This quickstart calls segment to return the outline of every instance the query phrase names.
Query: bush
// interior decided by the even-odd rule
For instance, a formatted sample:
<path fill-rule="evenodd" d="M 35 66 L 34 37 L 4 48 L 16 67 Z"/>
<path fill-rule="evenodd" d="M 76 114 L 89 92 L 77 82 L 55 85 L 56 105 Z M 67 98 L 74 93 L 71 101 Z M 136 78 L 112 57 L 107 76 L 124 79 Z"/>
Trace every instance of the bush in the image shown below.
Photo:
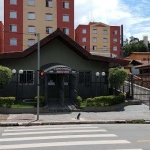
<path fill-rule="evenodd" d="M 87 98 L 86 101 L 88 107 L 95 106 L 95 103 L 93 99 L 91 98 Z"/>
<path fill-rule="evenodd" d="M 82 101 L 82 97 L 78 96 L 77 99 L 77 105 L 80 106 L 81 106 Z"/>
<path fill-rule="evenodd" d="M 15 97 L 0 97 L 0 106 L 2 107 L 6 107 L 10 108 L 14 103 L 15 101 Z"/>
<path fill-rule="evenodd" d="M 39 100 L 39 104 L 40 108 L 42 106 L 44 106 L 45 102 L 45 96 L 44 95 L 40 95 Z M 37 95 L 35 98 L 35 99 L 37 103 Z"/>

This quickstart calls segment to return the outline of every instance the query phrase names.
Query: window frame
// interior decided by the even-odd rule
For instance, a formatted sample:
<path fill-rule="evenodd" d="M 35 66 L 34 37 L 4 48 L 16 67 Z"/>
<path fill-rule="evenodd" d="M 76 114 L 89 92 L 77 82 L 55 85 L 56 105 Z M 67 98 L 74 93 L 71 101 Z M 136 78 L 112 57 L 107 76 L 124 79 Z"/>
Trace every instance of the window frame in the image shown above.
<path fill-rule="evenodd" d="M 97 51 L 97 46 L 95 45 L 93 45 L 92 49 L 93 51 Z"/>
<path fill-rule="evenodd" d="M 10 46 L 17 46 L 17 38 L 10 38 Z M 16 44 L 11 44 L 13 43 L 12 40 L 16 40 L 15 41 Z"/>
<path fill-rule="evenodd" d="M 45 20 L 48 21 L 52 21 L 53 19 L 52 13 L 46 13 L 45 16 Z M 50 19 L 46 17 L 50 16 Z"/>
<path fill-rule="evenodd" d="M 103 34 L 106 35 L 108 34 L 108 30 L 104 29 L 103 30 Z"/>
<path fill-rule="evenodd" d="M 17 0 L 15 0 L 15 3 L 13 3 L 13 0 L 10 0 L 10 3 L 8 4 L 13 5 L 17 5 Z"/>
<path fill-rule="evenodd" d="M 35 79 L 35 74 L 34 74 L 34 70 L 23 70 L 23 74 L 19 74 L 18 83 L 19 85 L 34 85 L 34 83 L 35 82 L 34 79 Z M 29 77 L 27 76 L 28 74 L 27 72 L 29 72 L 29 71 L 32 72 L 32 75 L 34 75 L 32 76 L 33 79 L 32 80 L 33 80 L 32 83 L 28 83 L 27 81 L 29 80 L 27 78 Z M 26 77 L 25 77 L 26 79 L 25 79 L 26 80 L 25 83 L 24 82 L 21 82 L 21 76 L 25 75 Z M 24 73 L 24 72 L 26 72 Z M 22 77 L 23 78 L 23 77 Z M 23 79 L 22 80 L 23 80 Z"/>
<path fill-rule="evenodd" d="M 35 6 L 35 0 L 28 0 L 28 6 Z M 33 2 L 33 3 L 32 4 L 32 2 Z"/>
<path fill-rule="evenodd" d="M 103 51 L 107 51 L 108 49 L 108 47 L 107 46 L 103 46 Z"/>
<path fill-rule="evenodd" d="M 46 28 L 46 34 L 50 34 L 54 31 L 52 30 L 53 28 L 49 26 L 48 26 Z M 49 29 L 51 29 L 51 32 L 49 32 Z M 47 31 L 48 31 L 48 32 L 47 33 Z"/>
<path fill-rule="evenodd" d="M 114 35 L 117 35 L 118 33 L 117 29 L 116 31 L 115 29 L 113 32 Z"/>
<path fill-rule="evenodd" d="M 97 29 L 93 29 L 92 32 L 92 34 L 97 34 Z M 95 31 L 96 31 L 96 32 L 95 33 Z"/>
<path fill-rule="evenodd" d="M 97 37 L 93 37 L 92 40 L 92 42 L 96 43 L 97 41 Z"/>
<path fill-rule="evenodd" d="M 103 43 L 107 43 L 108 41 L 108 39 L 107 38 L 103 38 Z"/>
<path fill-rule="evenodd" d="M 113 51 L 117 51 L 118 49 L 118 47 L 117 46 L 113 46 Z M 116 49 L 115 50 L 115 48 L 116 48 Z"/>
<path fill-rule="evenodd" d="M 46 4 L 46 7 L 51 8 L 53 7 L 53 1 L 51 0 L 45 0 Z M 49 5 L 50 3 L 48 2 L 51 2 L 51 5 Z"/>
<path fill-rule="evenodd" d="M 69 34 L 69 28 L 65 27 L 64 29 L 63 27 L 63 31 L 66 35 L 70 35 Z M 68 32 L 65 31 L 67 31 L 68 29 Z"/>
<path fill-rule="evenodd" d="M 35 39 L 30 39 L 28 39 L 28 46 L 29 46 L 33 46 L 35 43 Z M 32 44 L 30 45 L 29 42 L 31 40 L 33 41 L 34 40 L 34 44 Z"/>
<path fill-rule="evenodd" d="M 13 24 L 10 24 L 10 32 L 17 32 L 17 25 Z M 14 26 L 15 28 L 16 26 L 16 30 L 12 30 Z"/>
<path fill-rule="evenodd" d="M 62 18 L 63 22 L 69 22 L 69 15 L 67 14 L 63 14 Z M 67 17 L 67 19 L 66 19 L 63 17 Z"/>
<path fill-rule="evenodd" d="M 82 42 L 87 42 L 86 37 L 83 37 L 82 40 Z M 85 40 L 84 41 L 84 39 L 85 39 Z"/>
<path fill-rule="evenodd" d="M 82 29 L 82 33 L 84 34 L 88 33 L 86 31 L 86 29 Z M 85 31 L 85 32 L 84 33 L 84 31 Z"/>
<path fill-rule="evenodd" d="M 117 43 L 118 41 L 118 39 L 117 38 L 113 38 L 113 43 Z"/>
<path fill-rule="evenodd" d="M 63 8 L 65 9 L 69 9 L 70 8 L 70 4 L 69 1 L 63 1 Z M 67 4 L 68 7 L 64 7 L 67 5 L 65 5 L 67 2 L 68 6 Z"/>
<path fill-rule="evenodd" d="M 35 26 L 29 25 L 28 28 L 28 33 L 35 33 Z M 33 28 L 34 26 L 34 32 L 30 32 L 29 29 L 29 28 Z"/>
<path fill-rule="evenodd" d="M 83 47 L 86 51 L 86 45 L 82 45 L 82 49 Z"/>
<path fill-rule="evenodd" d="M 35 17 L 35 12 L 28 12 L 28 20 L 35 20 Z M 30 15 L 33 15 L 34 17 L 32 18 L 33 17 L 29 18 Z"/>
<path fill-rule="evenodd" d="M 17 19 L 17 11 L 10 11 L 9 18 L 13 19 Z M 11 13 L 15 13 L 15 17 L 11 17 Z"/>

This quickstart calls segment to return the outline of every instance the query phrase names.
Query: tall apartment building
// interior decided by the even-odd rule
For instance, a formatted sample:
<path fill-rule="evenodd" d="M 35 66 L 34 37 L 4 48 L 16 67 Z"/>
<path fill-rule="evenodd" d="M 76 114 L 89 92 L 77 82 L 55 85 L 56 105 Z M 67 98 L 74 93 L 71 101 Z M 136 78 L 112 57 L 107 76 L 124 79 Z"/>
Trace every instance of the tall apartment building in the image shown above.
<path fill-rule="evenodd" d="M 24 50 L 35 43 L 37 38 L 34 33 L 40 33 L 40 38 L 42 39 L 48 35 L 49 34 L 50 34 L 58 28 L 59 28 L 63 31 L 73 39 L 74 39 L 74 0 L 21 0 L 4 0 L 4 52 L 19 52 Z"/>
<path fill-rule="evenodd" d="M 0 53 L 3 53 L 4 51 L 4 26 L 1 20 L 0 23 Z"/>
<path fill-rule="evenodd" d="M 111 57 L 115 57 L 119 58 L 121 57 L 120 52 L 120 26 L 110 26 L 102 23 L 96 22 L 91 22 L 87 25 L 80 25 L 76 28 L 75 33 L 75 38 L 76 42 L 80 44 L 81 46 L 94 55 L 101 55 Z"/>

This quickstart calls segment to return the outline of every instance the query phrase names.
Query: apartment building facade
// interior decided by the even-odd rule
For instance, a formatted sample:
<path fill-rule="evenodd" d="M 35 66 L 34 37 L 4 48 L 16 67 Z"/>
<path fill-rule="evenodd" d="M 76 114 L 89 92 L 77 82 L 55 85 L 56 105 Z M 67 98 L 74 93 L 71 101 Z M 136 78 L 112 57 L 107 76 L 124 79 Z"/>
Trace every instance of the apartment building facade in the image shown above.
<path fill-rule="evenodd" d="M 20 52 L 35 44 L 37 41 L 36 33 L 40 33 L 40 39 L 44 38 L 53 32 L 58 28 L 59 28 L 73 39 L 74 39 L 74 0 L 21 0 L 5 0 L 4 3 L 4 51 L 5 53 L 12 52 Z"/>
<path fill-rule="evenodd" d="M 102 23 L 96 22 L 91 22 L 87 25 L 80 25 L 76 28 L 75 33 L 75 41 L 92 54 L 95 55 L 99 55 L 111 57 L 115 57 L 119 58 L 121 57 L 120 52 L 120 26 L 110 26 Z"/>
<path fill-rule="evenodd" d="M 4 26 L 1 20 L 0 22 L 0 53 L 3 53 L 4 51 L 4 32 L 3 29 L 4 31 Z"/>

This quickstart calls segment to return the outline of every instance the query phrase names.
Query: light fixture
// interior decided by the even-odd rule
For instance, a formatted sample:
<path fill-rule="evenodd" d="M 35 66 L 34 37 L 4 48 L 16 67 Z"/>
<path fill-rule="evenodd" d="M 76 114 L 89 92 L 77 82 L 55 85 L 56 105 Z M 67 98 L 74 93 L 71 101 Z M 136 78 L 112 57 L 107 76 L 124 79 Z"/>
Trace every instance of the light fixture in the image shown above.
<path fill-rule="evenodd" d="M 19 74 L 23 74 L 23 70 L 21 68 L 19 71 Z"/>
<path fill-rule="evenodd" d="M 16 69 L 12 69 L 12 73 L 15 74 L 16 74 Z"/>
<path fill-rule="evenodd" d="M 107 74 L 104 72 L 102 72 L 101 75 L 104 76 Z"/>
<path fill-rule="evenodd" d="M 101 75 L 99 74 L 101 73 L 97 72 L 95 74 L 97 77 Z"/>

